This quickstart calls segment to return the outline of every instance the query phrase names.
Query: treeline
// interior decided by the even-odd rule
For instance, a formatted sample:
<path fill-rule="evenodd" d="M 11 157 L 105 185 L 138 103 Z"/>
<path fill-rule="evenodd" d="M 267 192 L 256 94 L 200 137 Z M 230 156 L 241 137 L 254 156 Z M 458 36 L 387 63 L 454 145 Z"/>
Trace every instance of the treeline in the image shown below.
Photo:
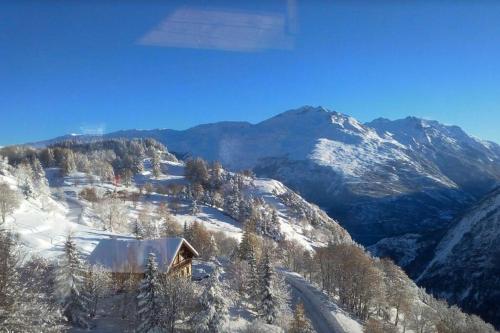
<path fill-rule="evenodd" d="M 124 183 L 130 184 L 132 176 L 144 170 L 144 159 L 150 158 L 155 167 L 153 172 L 160 173 L 159 159 L 176 160 L 175 156 L 169 153 L 165 146 L 153 139 L 147 139 L 113 139 L 88 142 L 79 142 L 75 140 L 63 141 L 42 149 L 37 149 L 25 146 L 10 146 L 0 149 L 0 155 L 6 157 L 11 165 L 16 166 L 23 163 L 31 163 L 35 160 L 39 160 L 44 168 L 50 168 L 55 167 L 60 168 L 63 175 L 67 175 L 75 171 L 84 172 L 98 176 L 104 181 L 112 181 L 118 175 Z"/>
<path fill-rule="evenodd" d="M 193 201 L 195 206 L 199 202 L 219 209 L 255 233 L 269 237 L 276 241 L 283 240 L 283 235 L 280 229 L 280 218 L 276 209 L 267 203 L 260 197 L 255 197 L 250 194 L 246 190 L 253 180 L 253 175 L 250 171 L 236 172 L 229 172 L 223 169 L 219 162 L 209 163 L 200 158 L 194 158 L 186 161 L 185 176 L 189 182 L 188 186 L 179 191 L 180 196 Z M 320 226 L 322 235 L 316 235 L 326 239 L 334 239 L 339 242 L 351 240 L 344 229 L 336 228 L 332 220 L 319 210 L 308 204 L 302 199 L 291 191 L 286 191 L 280 194 L 274 193 L 289 210 L 291 215 L 298 222 L 303 224 L 305 233 L 309 232 L 308 226 L 312 226 L 313 231 Z"/>
<path fill-rule="evenodd" d="M 292 242 L 283 248 L 289 255 L 284 255 L 285 259 L 283 263 L 295 271 L 302 273 L 306 278 L 315 283 L 347 311 L 366 322 L 366 333 L 387 333 L 404 331 L 408 329 L 421 333 L 451 333 L 496 332 L 492 326 L 475 315 L 464 314 L 457 306 L 449 306 L 445 301 L 436 299 L 415 285 L 402 269 L 386 258 L 380 259 L 371 257 L 364 249 L 354 243 L 330 244 L 325 247 L 317 248 L 314 254 L 309 253 L 298 244 Z"/>
<path fill-rule="evenodd" d="M 290 291 L 282 273 L 276 267 L 283 266 L 286 262 L 284 247 L 288 241 L 284 240 L 275 241 L 257 234 L 247 227 L 244 232 L 241 241 L 235 251 L 230 256 L 230 263 L 228 269 L 228 278 L 235 302 L 255 313 L 257 317 L 253 325 L 257 325 L 261 322 L 281 328 L 286 332 L 301 333 L 313 332 L 312 325 L 305 315 L 303 306 L 297 305 L 293 314 L 290 305 Z M 260 329 L 251 332 L 263 332 L 272 331 L 270 327 Z"/>

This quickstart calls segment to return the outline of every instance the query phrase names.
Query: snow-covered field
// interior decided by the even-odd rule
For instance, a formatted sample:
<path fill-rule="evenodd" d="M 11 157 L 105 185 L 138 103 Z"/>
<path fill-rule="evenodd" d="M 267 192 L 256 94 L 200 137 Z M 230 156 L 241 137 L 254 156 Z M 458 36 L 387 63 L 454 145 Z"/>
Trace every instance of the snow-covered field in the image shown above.
<path fill-rule="evenodd" d="M 126 191 L 139 191 L 139 187 L 147 183 L 157 184 L 184 183 L 184 164 L 176 162 L 163 161 L 162 166 L 168 173 L 157 178 L 153 178 L 149 169 L 136 176 L 133 185 L 129 187 L 103 182 L 84 173 L 75 172 L 63 178 L 59 177 L 59 169 L 47 169 L 46 173 L 50 187 L 50 194 L 48 198 L 22 199 L 20 207 L 11 215 L 7 217 L 7 221 L 4 227 L 19 235 L 19 240 L 25 247 L 27 253 L 55 259 L 62 253 L 64 241 L 70 233 L 84 256 L 91 253 L 100 240 L 111 237 L 130 238 L 134 236 L 126 231 L 114 232 L 106 231 L 94 205 L 80 198 L 79 192 L 91 185 L 100 193 Z M 271 179 L 255 179 L 248 182 L 245 190 L 247 195 L 261 198 L 269 205 L 276 209 L 281 229 L 286 238 L 296 240 L 306 248 L 323 245 L 323 241 L 312 239 L 309 232 L 313 227 L 300 222 L 278 196 L 290 190 L 281 183 Z M 220 231 L 240 241 L 242 234 L 242 224 L 225 214 L 220 209 L 200 204 L 198 213 L 193 215 L 190 209 L 190 203 L 181 201 L 179 211 L 172 216 L 180 226 L 196 221 L 201 222 L 209 231 Z M 119 317 L 117 309 L 109 312 L 103 310 L 99 311 L 92 325 L 99 327 L 95 332 L 123 332 L 129 329 L 130 323 Z M 135 206 L 130 200 L 124 202 L 127 212 L 127 219 L 132 222 L 137 218 L 141 209 L 146 205 L 156 206 L 163 202 L 171 202 L 172 198 L 168 195 L 152 193 L 143 197 Z M 230 323 L 231 331 L 237 331 L 244 328 L 256 316 L 241 307 L 233 306 L 230 310 Z M 18 186 L 16 178 L 8 172 L 0 175 L 0 182 L 6 182 L 13 188 Z M 198 269 L 203 276 L 207 265 L 199 261 L 193 268 L 195 275 Z M 354 325 L 340 313 L 334 315 L 342 325 Z M 361 331 L 347 327 L 343 332 L 352 332 L 357 333 Z M 117 303 L 109 298 L 106 302 Z M 300 198 L 305 206 L 309 204 Z M 319 210 L 316 206 L 310 206 L 315 210 Z M 80 332 L 76 328 L 73 332 Z M 337 224 L 332 219 L 331 223 Z"/>

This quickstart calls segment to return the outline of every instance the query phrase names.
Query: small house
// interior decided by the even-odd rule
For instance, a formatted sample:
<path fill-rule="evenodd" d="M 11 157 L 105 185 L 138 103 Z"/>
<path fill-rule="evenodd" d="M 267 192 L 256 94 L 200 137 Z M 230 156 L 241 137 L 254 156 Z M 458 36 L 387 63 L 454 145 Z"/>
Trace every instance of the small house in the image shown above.
<path fill-rule="evenodd" d="M 131 274 L 138 278 L 143 276 L 147 262 L 150 253 L 155 253 L 159 272 L 166 274 L 176 274 L 186 277 L 191 277 L 192 271 L 192 259 L 198 256 L 198 252 L 183 238 L 175 237 L 171 238 L 166 238 L 147 240 L 125 239 L 120 239 L 114 238 L 101 240 L 94 250 L 88 258 L 89 264 L 102 266 L 106 271 L 110 271 L 115 278 L 125 277 Z"/>

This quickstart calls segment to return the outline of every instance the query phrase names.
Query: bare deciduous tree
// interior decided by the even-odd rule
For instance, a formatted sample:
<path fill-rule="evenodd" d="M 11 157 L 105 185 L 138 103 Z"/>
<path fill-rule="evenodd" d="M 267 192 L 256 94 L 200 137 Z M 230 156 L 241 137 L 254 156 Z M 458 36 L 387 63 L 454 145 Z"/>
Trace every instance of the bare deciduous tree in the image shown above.
<path fill-rule="evenodd" d="M 6 217 L 14 212 L 15 209 L 19 207 L 20 203 L 19 197 L 17 192 L 11 189 L 7 183 L 0 183 L 0 213 L 2 220 L 2 224 L 6 222 Z"/>
<path fill-rule="evenodd" d="M 125 227 L 125 223 L 127 220 L 127 208 L 124 203 L 120 199 L 114 198 L 109 198 L 99 202 L 96 206 L 96 212 L 103 222 L 105 230 L 114 231 L 123 227 Z"/>

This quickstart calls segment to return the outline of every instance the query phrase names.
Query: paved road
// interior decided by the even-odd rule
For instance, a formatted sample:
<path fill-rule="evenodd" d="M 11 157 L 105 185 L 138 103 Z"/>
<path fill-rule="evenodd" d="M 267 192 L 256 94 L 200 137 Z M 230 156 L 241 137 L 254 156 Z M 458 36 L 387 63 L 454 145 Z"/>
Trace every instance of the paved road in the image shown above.
<path fill-rule="evenodd" d="M 296 274 L 283 271 L 286 281 L 292 288 L 293 303 L 301 301 L 304 305 L 307 315 L 311 321 L 317 333 L 346 333 L 335 317 L 331 312 L 332 311 L 331 304 L 323 293 L 312 286 L 304 279 Z"/>

